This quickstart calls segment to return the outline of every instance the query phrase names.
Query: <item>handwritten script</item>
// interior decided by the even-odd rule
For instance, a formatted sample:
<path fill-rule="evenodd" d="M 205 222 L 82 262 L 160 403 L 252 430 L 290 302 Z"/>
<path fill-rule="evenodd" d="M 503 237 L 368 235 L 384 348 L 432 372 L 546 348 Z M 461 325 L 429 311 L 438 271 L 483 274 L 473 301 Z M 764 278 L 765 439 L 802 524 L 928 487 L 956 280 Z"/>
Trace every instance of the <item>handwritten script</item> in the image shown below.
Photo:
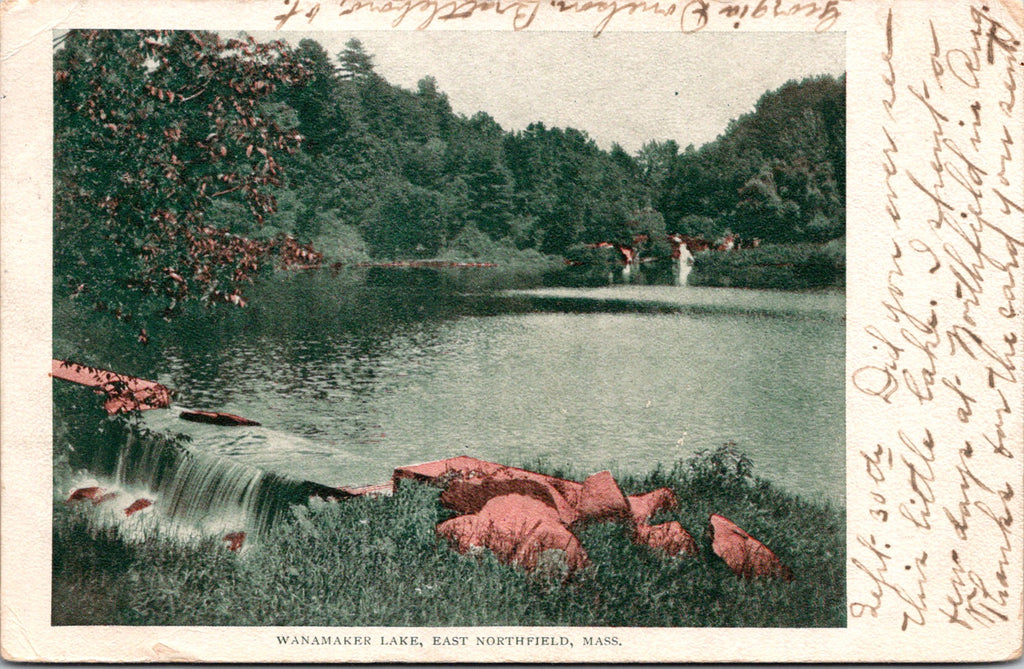
<path fill-rule="evenodd" d="M 878 316 L 862 330 L 867 336 L 861 361 L 850 376 L 861 403 L 887 418 L 869 443 L 851 443 L 850 488 L 866 490 L 866 508 L 851 508 L 849 521 L 859 532 L 849 547 L 851 580 L 849 614 L 854 618 L 872 617 L 898 620 L 901 630 L 944 624 L 974 630 L 1017 619 L 1021 605 L 1020 545 L 1022 390 L 1024 383 L 1020 337 L 1024 299 L 1021 258 L 1024 242 L 1022 143 L 1022 54 L 1020 29 L 983 4 L 942 7 L 937 4 L 933 21 L 900 21 L 899 5 L 889 13 L 879 61 L 881 136 L 875 179 L 880 186 L 881 225 L 892 238 L 876 251 L 884 260 L 878 280 L 884 297 L 874 310 Z"/>
<path fill-rule="evenodd" d="M 276 29 L 303 24 L 323 23 L 329 16 L 336 20 L 359 14 L 387 17 L 390 27 L 410 26 L 423 31 L 436 24 L 482 17 L 488 15 L 504 18 L 516 32 L 532 27 L 542 13 L 565 14 L 594 18 L 593 35 L 598 37 L 618 18 L 625 16 L 648 16 L 688 34 L 711 28 L 739 29 L 744 23 L 793 20 L 792 28 L 825 31 L 835 26 L 841 15 L 840 5 L 851 0 L 753 0 L 746 2 L 715 0 L 342 0 L 327 2 L 311 0 L 285 0 L 285 10 L 273 17 Z"/>

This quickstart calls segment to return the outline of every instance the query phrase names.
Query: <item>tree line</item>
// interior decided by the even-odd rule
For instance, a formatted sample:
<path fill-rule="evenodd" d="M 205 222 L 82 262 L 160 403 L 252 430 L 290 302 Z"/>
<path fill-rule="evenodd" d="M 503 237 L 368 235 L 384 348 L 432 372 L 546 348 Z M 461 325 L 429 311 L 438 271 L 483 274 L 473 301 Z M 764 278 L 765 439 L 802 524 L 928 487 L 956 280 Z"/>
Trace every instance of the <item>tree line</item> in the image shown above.
<path fill-rule="evenodd" d="M 312 38 L 297 44 L 224 38 L 212 32 L 72 31 L 60 37 L 54 52 L 54 233 L 55 297 L 78 295 L 125 318 L 151 307 L 168 316 L 190 301 L 243 303 L 243 286 L 274 263 L 316 264 L 323 254 L 333 260 L 428 258 L 454 250 L 479 257 L 496 248 L 566 256 L 599 241 L 628 244 L 642 234 L 649 239 L 647 253 L 667 255 L 666 233 L 678 233 L 712 239 L 730 233 L 768 243 L 826 242 L 844 236 L 845 77 L 817 76 L 764 93 L 753 111 L 731 122 L 715 142 L 683 149 L 674 141 L 649 141 L 632 155 L 617 144 L 604 151 L 583 130 L 533 123 L 521 130 L 504 130 L 486 111 L 458 115 L 433 77 L 424 77 L 413 91 L 391 84 L 377 72 L 372 56 L 357 39 L 333 56 Z"/>

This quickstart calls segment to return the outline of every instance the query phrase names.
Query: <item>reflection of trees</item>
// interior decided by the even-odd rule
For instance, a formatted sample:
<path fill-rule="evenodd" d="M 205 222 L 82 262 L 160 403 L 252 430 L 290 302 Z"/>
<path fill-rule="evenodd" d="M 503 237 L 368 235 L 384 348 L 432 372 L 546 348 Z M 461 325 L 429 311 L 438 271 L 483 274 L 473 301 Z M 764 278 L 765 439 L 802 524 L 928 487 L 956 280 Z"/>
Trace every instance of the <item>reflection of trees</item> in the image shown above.
<path fill-rule="evenodd" d="M 160 335 L 166 346 L 173 386 L 180 389 L 179 402 L 217 410 L 227 403 L 254 403 L 272 410 L 279 406 L 332 403 L 332 411 L 313 410 L 300 422 L 297 416 L 283 416 L 284 420 L 296 422 L 289 429 L 305 434 L 321 432 L 314 423 L 325 420 L 339 427 L 340 432 L 356 436 L 375 427 L 373 407 L 382 394 L 391 392 L 401 373 L 432 356 L 442 341 L 438 335 L 441 321 L 466 313 L 466 301 L 436 288 L 441 280 L 427 269 L 414 274 L 401 269 L 400 279 L 388 279 L 386 270 L 360 285 L 343 285 L 327 276 L 301 275 L 285 277 L 264 288 L 255 308 L 233 312 L 201 328 L 194 322 L 171 323 Z M 399 289 L 400 283 L 420 285 L 420 290 Z"/>

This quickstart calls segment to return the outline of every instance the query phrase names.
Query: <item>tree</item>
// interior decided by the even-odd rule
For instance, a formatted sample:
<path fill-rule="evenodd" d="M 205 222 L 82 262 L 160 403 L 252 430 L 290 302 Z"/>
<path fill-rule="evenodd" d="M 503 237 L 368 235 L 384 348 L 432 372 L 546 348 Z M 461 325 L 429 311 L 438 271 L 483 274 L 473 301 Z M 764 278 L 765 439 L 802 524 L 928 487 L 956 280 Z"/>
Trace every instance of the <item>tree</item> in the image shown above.
<path fill-rule="evenodd" d="M 845 132 L 845 77 L 836 78 L 825 76 L 790 82 L 761 96 L 753 112 L 732 121 L 721 137 L 697 150 L 688 149 L 675 157 L 654 202 L 664 214 L 673 232 L 683 232 L 683 221 L 692 229 L 694 221 L 704 221 L 697 227 L 706 228 L 707 219 L 714 220 L 719 235 L 727 226 L 742 236 L 780 242 L 826 242 L 844 234 Z"/>
<path fill-rule="evenodd" d="M 258 241 L 249 236 L 277 207 L 272 190 L 282 184 L 280 157 L 298 148 L 295 113 L 278 98 L 281 89 L 302 84 L 309 74 L 284 43 L 222 39 L 214 33 L 151 31 L 71 31 L 55 54 L 55 222 L 54 266 L 57 295 L 87 296 L 96 306 L 126 320 L 156 312 L 169 317 L 190 300 L 244 304 L 240 287 L 254 278 L 274 251 L 314 260 L 316 255 L 287 238 Z M 206 219 L 214 202 L 246 213 L 219 228 Z"/>
<path fill-rule="evenodd" d="M 679 145 L 674 139 L 662 142 L 651 140 L 642 145 L 637 153 L 636 162 L 645 191 L 648 206 L 652 206 L 657 201 L 658 195 L 662 190 L 671 168 L 679 152 Z"/>
<path fill-rule="evenodd" d="M 345 80 L 363 80 L 375 76 L 372 57 L 366 51 L 361 41 L 356 38 L 352 38 L 346 44 L 346 48 L 338 54 L 340 65 L 340 77 Z"/>
<path fill-rule="evenodd" d="M 380 189 L 381 193 L 377 204 L 368 211 L 362 227 L 364 237 L 373 254 L 379 257 L 399 258 L 413 256 L 427 257 L 436 254 L 440 247 L 443 235 L 441 209 L 436 192 L 413 185 L 403 180 L 389 178 Z"/>

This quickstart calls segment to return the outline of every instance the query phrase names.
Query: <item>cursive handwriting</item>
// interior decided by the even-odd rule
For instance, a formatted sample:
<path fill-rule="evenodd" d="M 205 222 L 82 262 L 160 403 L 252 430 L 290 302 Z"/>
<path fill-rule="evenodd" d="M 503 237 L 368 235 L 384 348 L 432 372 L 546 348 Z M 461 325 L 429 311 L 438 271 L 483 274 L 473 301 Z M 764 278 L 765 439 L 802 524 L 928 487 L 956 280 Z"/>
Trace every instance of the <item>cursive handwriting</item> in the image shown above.
<path fill-rule="evenodd" d="M 336 0 L 329 2 L 319 0 L 285 0 L 285 10 L 274 16 L 275 29 L 280 30 L 292 22 L 323 23 L 329 16 L 338 19 L 358 14 L 376 15 L 388 18 L 392 29 L 411 23 L 417 30 L 425 30 L 436 23 L 471 19 L 486 13 L 509 18 L 512 30 L 521 31 L 533 26 L 539 14 L 544 11 L 596 18 L 592 33 L 597 38 L 615 21 L 624 17 L 644 15 L 669 22 L 668 26 L 685 33 L 695 33 L 710 28 L 738 29 L 749 22 L 788 21 L 793 29 L 811 28 L 819 32 L 834 29 L 841 17 L 841 4 L 852 0 L 754 0 L 747 2 L 715 0 Z"/>
<path fill-rule="evenodd" d="M 897 620 L 901 630 L 940 622 L 971 630 L 1012 621 L 1021 607 L 1021 540 L 1019 509 L 1024 421 L 1021 400 L 1024 384 L 1019 343 L 1024 210 L 1018 185 L 1024 181 L 1024 139 L 1019 119 L 1021 38 L 987 6 L 962 6 L 959 21 L 935 14 L 901 22 L 898 6 L 888 14 L 879 70 L 878 188 L 886 194 L 879 206 L 891 236 L 885 270 L 878 273 L 876 318 L 862 327 L 864 357 L 851 374 L 851 386 L 885 418 L 865 446 L 854 449 L 851 486 L 864 486 L 855 542 L 850 548 L 851 579 L 850 616 Z"/>

